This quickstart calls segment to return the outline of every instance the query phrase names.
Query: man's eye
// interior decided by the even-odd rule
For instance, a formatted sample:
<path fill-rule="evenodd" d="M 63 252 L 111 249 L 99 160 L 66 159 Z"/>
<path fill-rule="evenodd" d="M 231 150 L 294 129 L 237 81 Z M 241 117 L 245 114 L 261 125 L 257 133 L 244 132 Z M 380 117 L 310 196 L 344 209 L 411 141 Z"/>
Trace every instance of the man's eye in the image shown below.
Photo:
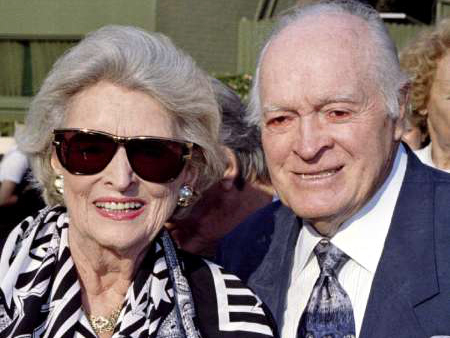
<path fill-rule="evenodd" d="M 288 117 L 286 116 L 279 116 L 272 118 L 269 120 L 268 121 L 268 125 L 273 126 L 279 126 L 284 124 L 287 123 L 288 119 Z"/>
<path fill-rule="evenodd" d="M 339 110 L 335 110 L 328 112 L 328 114 L 327 114 L 330 119 L 338 121 L 345 120 L 351 117 L 351 113 L 347 111 Z"/>

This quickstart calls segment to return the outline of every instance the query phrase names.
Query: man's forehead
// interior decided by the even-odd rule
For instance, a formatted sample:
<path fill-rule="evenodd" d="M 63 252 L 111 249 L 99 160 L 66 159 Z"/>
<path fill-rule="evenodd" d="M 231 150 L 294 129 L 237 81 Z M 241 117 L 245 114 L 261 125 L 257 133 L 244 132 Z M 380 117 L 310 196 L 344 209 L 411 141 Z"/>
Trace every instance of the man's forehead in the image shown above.
<path fill-rule="evenodd" d="M 365 24 L 361 19 L 349 15 L 344 21 L 341 17 L 331 17 L 323 16 L 319 20 L 306 18 L 294 24 L 281 33 L 268 48 L 261 64 L 260 83 L 260 97 L 265 113 L 273 111 L 272 107 L 264 105 L 275 105 L 283 110 L 312 108 L 319 109 L 329 103 L 338 102 L 347 102 L 351 104 L 363 104 L 375 98 L 368 98 L 378 92 L 377 81 L 373 81 L 373 67 L 369 49 L 362 45 L 364 41 L 360 33 L 355 29 Z M 322 29 L 323 25 L 327 25 L 326 29 Z"/>
<path fill-rule="evenodd" d="M 370 79 L 372 64 L 369 47 L 364 36 L 365 22 L 354 16 L 345 14 L 338 16 L 324 15 L 304 18 L 281 31 L 267 47 L 261 63 L 261 88 L 283 86 L 287 84 L 301 86 L 307 85 L 313 91 L 314 85 L 318 86 L 317 91 L 322 91 L 329 86 L 340 87 L 348 86 L 352 89 L 360 85 L 360 81 Z"/>
<path fill-rule="evenodd" d="M 344 50 L 350 49 L 354 53 L 361 49 L 368 47 L 368 26 L 362 19 L 353 15 L 344 13 L 340 14 L 324 14 L 304 17 L 286 27 L 279 32 L 268 45 L 266 50 L 266 54 L 271 54 L 273 53 L 282 54 L 290 49 L 295 49 L 299 55 L 307 54 L 308 50 L 312 48 L 317 49 L 322 49 L 324 53 L 333 48 L 338 48 Z"/>

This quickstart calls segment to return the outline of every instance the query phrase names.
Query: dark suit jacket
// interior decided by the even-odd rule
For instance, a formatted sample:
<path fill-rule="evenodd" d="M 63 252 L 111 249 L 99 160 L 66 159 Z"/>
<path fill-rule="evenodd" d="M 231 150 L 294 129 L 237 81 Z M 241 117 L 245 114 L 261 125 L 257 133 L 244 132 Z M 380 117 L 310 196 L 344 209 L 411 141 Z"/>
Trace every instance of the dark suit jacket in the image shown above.
<path fill-rule="evenodd" d="M 434 335 L 450 335 L 450 175 L 423 165 L 412 152 L 408 150 L 408 162 L 405 176 L 396 205 L 384 249 L 375 274 L 363 321 L 360 338 L 401 338 L 430 337 Z M 224 239 L 218 253 L 218 260 L 228 270 L 240 276 L 271 309 L 279 326 L 281 326 L 294 250 L 302 223 L 292 211 L 279 202 L 275 202 L 253 215 Z"/>

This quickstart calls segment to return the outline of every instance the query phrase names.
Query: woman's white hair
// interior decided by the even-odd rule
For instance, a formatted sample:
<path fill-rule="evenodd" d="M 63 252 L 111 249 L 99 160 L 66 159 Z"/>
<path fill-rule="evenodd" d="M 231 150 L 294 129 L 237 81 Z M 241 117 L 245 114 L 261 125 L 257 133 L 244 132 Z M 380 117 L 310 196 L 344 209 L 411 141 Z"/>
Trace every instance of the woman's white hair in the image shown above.
<path fill-rule="evenodd" d="M 67 108 L 72 97 L 83 90 L 101 81 L 106 81 L 130 89 L 144 92 L 160 103 L 173 117 L 181 137 L 200 146 L 202 150 L 190 163 L 199 169 L 199 176 L 195 189 L 200 192 L 222 177 L 225 164 L 219 146 L 219 137 L 220 115 L 210 81 L 206 74 L 196 66 L 192 58 L 177 49 L 166 36 L 156 33 L 149 33 L 138 28 L 123 26 L 106 26 L 89 34 L 77 45 L 64 54 L 55 64 L 31 104 L 23 130 L 16 137 L 19 148 L 29 156 L 37 184 L 43 191 L 43 196 L 48 204 L 64 203 L 62 197 L 58 195 L 54 187 L 55 174 L 50 163 L 52 151 L 53 130 L 62 127 L 65 121 Z"/>
<path fill-rule="evenodd" d="M 402 97 L 402 91 L 408 83 L 408 77 L 400 68 L 396 47 L 377 11 L 371 7 L 360 2 L 352 0 L 324 0 L 307 5 L 294 7 L 286 14 L 280 18 L 277 24 L 263 46 L 259 55 L 252 88 L 250 95 L 250 99 L 247 117 L 247 122 L 251 125 L 255 125 L 260 126 L 262 116 L 260 92 L 260 73 L 262 61 L 266 52 L 270 45 L 284 29 L 293 24 L 298 23 L 304 18 L 325 15 L 348 14 L 353 15 L 362 19 L 367 23 L 368 28 L 371 39 L 372 73 L 373 79 L 378 83 L 381 92 L 384 97 L 387 112 L 391 118 L 396 119 L 399 115 L 399 101 Z"/>

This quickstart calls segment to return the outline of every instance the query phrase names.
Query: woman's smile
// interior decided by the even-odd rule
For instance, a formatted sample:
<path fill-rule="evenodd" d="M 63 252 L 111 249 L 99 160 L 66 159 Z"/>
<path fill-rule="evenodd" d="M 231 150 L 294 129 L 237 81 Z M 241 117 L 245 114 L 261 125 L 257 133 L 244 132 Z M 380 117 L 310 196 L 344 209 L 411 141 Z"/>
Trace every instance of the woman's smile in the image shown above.
<path fill-rule="evenodd" d="M 105 217 L 115 220 L 131 220 L 136 218 L 144 212 L 146 203 L 144 201 L 136 199 L 112 199 L 104 198 L 98 200 L 94 202 L 95 207 L 96 207 L 99 214 Z"/>

